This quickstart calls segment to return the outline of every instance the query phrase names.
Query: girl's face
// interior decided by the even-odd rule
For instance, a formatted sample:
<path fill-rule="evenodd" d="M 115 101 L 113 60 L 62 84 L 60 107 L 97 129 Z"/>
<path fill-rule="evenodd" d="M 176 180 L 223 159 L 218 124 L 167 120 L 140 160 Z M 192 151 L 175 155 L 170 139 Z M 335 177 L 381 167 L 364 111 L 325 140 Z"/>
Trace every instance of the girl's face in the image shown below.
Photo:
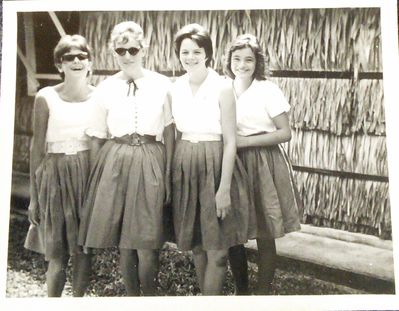
<path fill-rule="evenodd" d="M 66 78 L 81 77 L 81 76 L 86 77 L 91 67 L 91 63 L 88 58 L 88 53 L 76 47 L 72 47 L 69 52 L 67 52 L 61 56 L 61 63 L 58 67 L 60 71 L 64 73 Z"/>
<path fill-rule="evenodd" d="M 142 68 L 142 63 L 144 52 L 139 42 L 132 37 L 134 36 L 128 36 L 128 42 L 120 41 L 121 42 L 116 41 L 114 44 L 114 54 L 120 67 L 122 71 L 128 73 L 135 70 Z"/>
<path fill-rule="evenodd" d="M 203 47 L 199 47 L 197 43 L 193 40 L 189 38 L 185 38 L 181 43 L 179 57 L 181 63 L 184 69 L 189 73 L 194 71 L 198 69 L 202 69 L 206 68 L 206 61 L 207 59 L 205 50 Z"/>
<path fill-rule="evenodd" d="M 256 60 L 255 56 L 253 52 L 249 47 L 244 47 L 246 48 L 239 49 L 233 52 L 231 58 L 231 69 L 236 78 L 245 79 L 252 79 L 255 71 L 256 64 Z"/>

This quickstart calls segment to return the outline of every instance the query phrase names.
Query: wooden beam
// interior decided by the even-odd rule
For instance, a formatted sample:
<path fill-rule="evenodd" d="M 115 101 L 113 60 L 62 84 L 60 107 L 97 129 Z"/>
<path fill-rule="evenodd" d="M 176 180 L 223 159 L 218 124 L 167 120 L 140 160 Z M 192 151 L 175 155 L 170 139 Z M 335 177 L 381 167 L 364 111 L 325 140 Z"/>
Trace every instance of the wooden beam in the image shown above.
<path fill-rule="evenodd" d="M 28 84 L 31 88 L 31 90 L 30 91 L 28 87 L 28 95 L 32 96 L 36 94 L 39 84 L 35 77 L 35 73 L 28 60 L 24 55 L 20 48 L 17 45 L 17 53 L 27 72 L 27 78 Z"/>
<path fill-rule="evenodd" d="M 48 12 L 59 33 L 61 37 L 65 36 L 66 34 L 65 30 L 63 29 L 62 25 L 59 20 L 55 12 Z"/>

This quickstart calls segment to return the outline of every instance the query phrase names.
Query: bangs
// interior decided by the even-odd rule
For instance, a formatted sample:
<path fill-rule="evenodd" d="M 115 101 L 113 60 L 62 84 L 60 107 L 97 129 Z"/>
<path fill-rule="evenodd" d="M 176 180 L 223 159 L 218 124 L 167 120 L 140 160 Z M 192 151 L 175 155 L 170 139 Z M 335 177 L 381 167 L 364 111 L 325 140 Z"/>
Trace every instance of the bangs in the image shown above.
<path fill-rule="evenodd" d="M 89 47 L 85 38 L 79 35 L 75 35 L 71 36 L 68 35 L 61 39 L 57 45 L 54 50 L 54 64 L 61 63 L 61 57 L 65 54 L 69 52 L 74 48 L 79 49 L 84 52 L 88 53 L 88 59 L 91 60 L 91 52 Z"/>

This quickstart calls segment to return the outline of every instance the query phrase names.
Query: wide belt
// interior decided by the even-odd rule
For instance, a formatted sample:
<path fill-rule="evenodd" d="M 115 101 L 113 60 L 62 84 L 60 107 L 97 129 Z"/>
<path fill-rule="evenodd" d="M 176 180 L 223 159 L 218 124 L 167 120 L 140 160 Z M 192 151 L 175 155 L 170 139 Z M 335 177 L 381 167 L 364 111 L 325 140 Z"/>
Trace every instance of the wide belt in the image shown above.
<path fill-rule="evenodd" d="M 203 141 L 220 141 L 223 139 L 222 138 L 221 134 L 205 133 L 191 133 L 183 132 L 182 135 L 181 139 L 184 140 L 189 141 L 193 143 L 197 143 Z"/>
<path fill-rule="evenodd" d="M 156 142 L 156 136 L 148 135 L 140 135 L 136 133 L 134 133 L 130 135 L 125 135 L 121 137 L 114 137 L 113 139 L 116 143 L 123 144 L 127 144 L 133 146 L 139 146 L 143 144 L 152 143 Z"/>
<path fill-rule="evenodd" d="M 69 155 L 73 155 L 78 153 L 78 152 L 87 150 L 90 148 L 89 143 L 87 140 L 65 140 L 67 141 L 52 142 L 48 142 L 47 145 L 47 152 L 50 153 L 59 153 Z"/>

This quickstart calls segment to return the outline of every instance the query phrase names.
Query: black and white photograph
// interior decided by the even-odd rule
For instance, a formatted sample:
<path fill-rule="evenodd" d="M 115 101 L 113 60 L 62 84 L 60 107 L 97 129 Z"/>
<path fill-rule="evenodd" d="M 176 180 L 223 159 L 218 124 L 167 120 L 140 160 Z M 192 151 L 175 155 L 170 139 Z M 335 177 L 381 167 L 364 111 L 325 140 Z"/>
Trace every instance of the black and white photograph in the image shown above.
<path fill-rule="evenodd" d="M 19 307 L 34 309 L 111 308 L 217 310 L 398 310 L 398 274 L 399 146 L 395 136 L 398 130 L 398 4 L 395 0 L 337 1 L 204 1 L 200 3 L 149 1 L 87 1 L 3 0 L 0 115 L 2 151 L 0 156 L 1 188 L 1 303 L 9 309 Z"/>

